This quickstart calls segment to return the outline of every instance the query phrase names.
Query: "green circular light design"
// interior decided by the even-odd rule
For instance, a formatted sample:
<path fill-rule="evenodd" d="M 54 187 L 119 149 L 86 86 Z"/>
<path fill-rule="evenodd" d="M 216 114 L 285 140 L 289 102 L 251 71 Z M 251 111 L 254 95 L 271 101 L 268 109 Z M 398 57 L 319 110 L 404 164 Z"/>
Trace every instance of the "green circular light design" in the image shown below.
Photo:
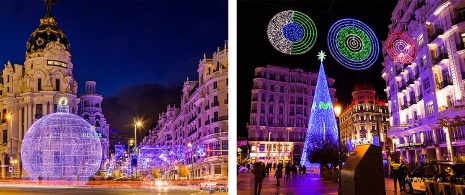
<path fill-rule="evenodd" d="M 292 43 L 292 53 L 295 54 L 301 54 L 306 52 L 310 50 L 314 45 L 316 41 L 317 33 L 316 25 L 314 23 L 311 19 L 310 17 L 303 13 L 298 11 L 293 11 L 294 15 L 293 19 L 294 21 L 302 26 L 304 30 L 304 34 L 301 40 Z"/>
<path fill-rule="evenodd" d="M 371 45 L 370 40 L 367 34 L 358 28 L 348 27 L 347 27 L 340 29 L 340 30 L 337 35 L 337 45 L 340 50 L 341 54 L 347 58 L 348 58 L 355 61 L 360 61 L 366 59 L 370 54 L 371 49 Z M 346 43 L 346 39 L 351 36 L 355 36 L 359 38 L 362 42 L 362 46 L 361 50 L 357 51 L 353 51 L 348 47 Z"/>

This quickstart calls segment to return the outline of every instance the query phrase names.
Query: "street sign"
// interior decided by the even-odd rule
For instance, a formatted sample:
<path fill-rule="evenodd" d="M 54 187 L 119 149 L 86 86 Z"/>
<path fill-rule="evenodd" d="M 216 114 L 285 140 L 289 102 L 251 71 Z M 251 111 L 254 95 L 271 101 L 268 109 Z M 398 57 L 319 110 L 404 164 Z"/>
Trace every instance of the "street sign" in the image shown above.
<path fill-rule="evenodd" d="M 9 167 L 9 171 L 10 173 L 13 172 L 13 167 Z"/>

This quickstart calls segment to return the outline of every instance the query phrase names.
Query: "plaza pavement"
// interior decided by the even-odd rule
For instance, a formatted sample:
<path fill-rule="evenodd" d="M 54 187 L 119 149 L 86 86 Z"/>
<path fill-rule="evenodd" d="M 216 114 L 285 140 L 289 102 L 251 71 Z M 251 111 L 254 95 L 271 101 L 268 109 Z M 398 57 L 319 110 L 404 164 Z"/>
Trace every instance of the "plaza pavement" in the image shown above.
<path fill-rule="evenodd" d="M 308 173 L 304 179 L 300 179 L 298 174 L 296 179 L 292 179 L 289 181 L 284 181 L 284 178 L 280 179 L 281 187 L 276 187 L 276 178 L 274 178 L 274 173 L 270 173 L 270 174 L 266 176 L 262 185 L 261 195 L 337 195 L 338 183 L 331 182 L 327 181 L 321 181 L 319 177 L 315 176 L 312 174 Z M 238 185 L 237 194 L 240 195 L 253 195 L 254 185 L 254 175 L 251 173 L 238 173 L 237 187 Z M 400 192 L 393 192 L 394 189 L 393 184 L 393 179 L 385 179 L 385 185 L 386 195 L 403 195 L 408 193 Z M 420 193 L 414 193 L 417 194 L 422 194 Z"/>

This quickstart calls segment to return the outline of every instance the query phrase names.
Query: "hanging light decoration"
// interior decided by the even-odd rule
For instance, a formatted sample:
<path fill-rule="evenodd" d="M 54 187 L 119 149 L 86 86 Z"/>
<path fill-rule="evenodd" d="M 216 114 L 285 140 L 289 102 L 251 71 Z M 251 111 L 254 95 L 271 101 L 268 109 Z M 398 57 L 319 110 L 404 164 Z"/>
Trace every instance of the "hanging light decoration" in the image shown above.
<path fill-rule="evenodd" d="M 316 27 L 313 21 L 305 14 L 301 12 L 292 10 L 287 10 L 277 14 L 271 19 L 269 23 L 267 32 L 269 41 L 275 49 L 285 54 L 296 55 L 305 53 L 311 49 L 314 45 L 316 41 L 317 33 Z"/>
<path fill-rule="evenodd" d="M 374 64 L 379 54 L 379 44 L 376 36 L 372 30 L 365 24 L 359 20 L 351 19 L 342 19 L 335 22 L 330 28 L 327 39 L 328 46 L 331 54 L 339 63 L 347 68 L 354 70 L 363 70 L 368 68 Z"/>
<path fill-rule="evenodd" d="M 31 179 L 36 181 L 41 180 L 55 184 L 78 185 L 82 185 L 86 184 L 90 176 L 94 175 L 100 166 L 102 155 L 102 147 L 98 135 L 89 123 L 79 116 L 69 113 L 69 109 L 67 104 L 68 100 L 64 97 L 60 99 L 57 113 L 49 114 L 41 118 L 32 125 L 26 133 L 21 146 L 21 158 L 24 169 L 30 175 Z"/>

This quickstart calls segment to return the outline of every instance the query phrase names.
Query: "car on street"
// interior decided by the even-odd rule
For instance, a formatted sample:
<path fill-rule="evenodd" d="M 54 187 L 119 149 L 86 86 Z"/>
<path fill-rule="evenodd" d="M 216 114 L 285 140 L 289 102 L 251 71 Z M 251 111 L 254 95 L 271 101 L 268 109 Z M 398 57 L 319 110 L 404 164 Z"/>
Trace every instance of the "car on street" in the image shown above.
<path fill-rule="evenodd" d="M 200 190 L 213 190 L 211 189 L 215 190 L 216 188 L 216 186 L 217 182 L 215 181 L 207 181 L 200 183 Z"/>
<path fill-rule="evenodd" d="M 406 193 L 410 194 L 416 191 L 420 191 L 428 193 L 428 188 L 425 184 L 425 182 L 432 182 L 432 183 L 440 181 L 444 182 L 445 181 L 450 181 L 455 176 L 461 176 L 465 175 L 465 163 L 458 163 L 447 161 L 430 161 L 430 162 L 422 164 L 415 168 L 412 172 L 407 174 L 404 181 L 404 189 Z"/>
<path fill-rule="evenodd" d="M 216 191 L 220 191 L 221 193 L 221 191 L 228 192 L 228 181 L 226 180 L 219 180 L 216 184 L 215 189 Z"/>

